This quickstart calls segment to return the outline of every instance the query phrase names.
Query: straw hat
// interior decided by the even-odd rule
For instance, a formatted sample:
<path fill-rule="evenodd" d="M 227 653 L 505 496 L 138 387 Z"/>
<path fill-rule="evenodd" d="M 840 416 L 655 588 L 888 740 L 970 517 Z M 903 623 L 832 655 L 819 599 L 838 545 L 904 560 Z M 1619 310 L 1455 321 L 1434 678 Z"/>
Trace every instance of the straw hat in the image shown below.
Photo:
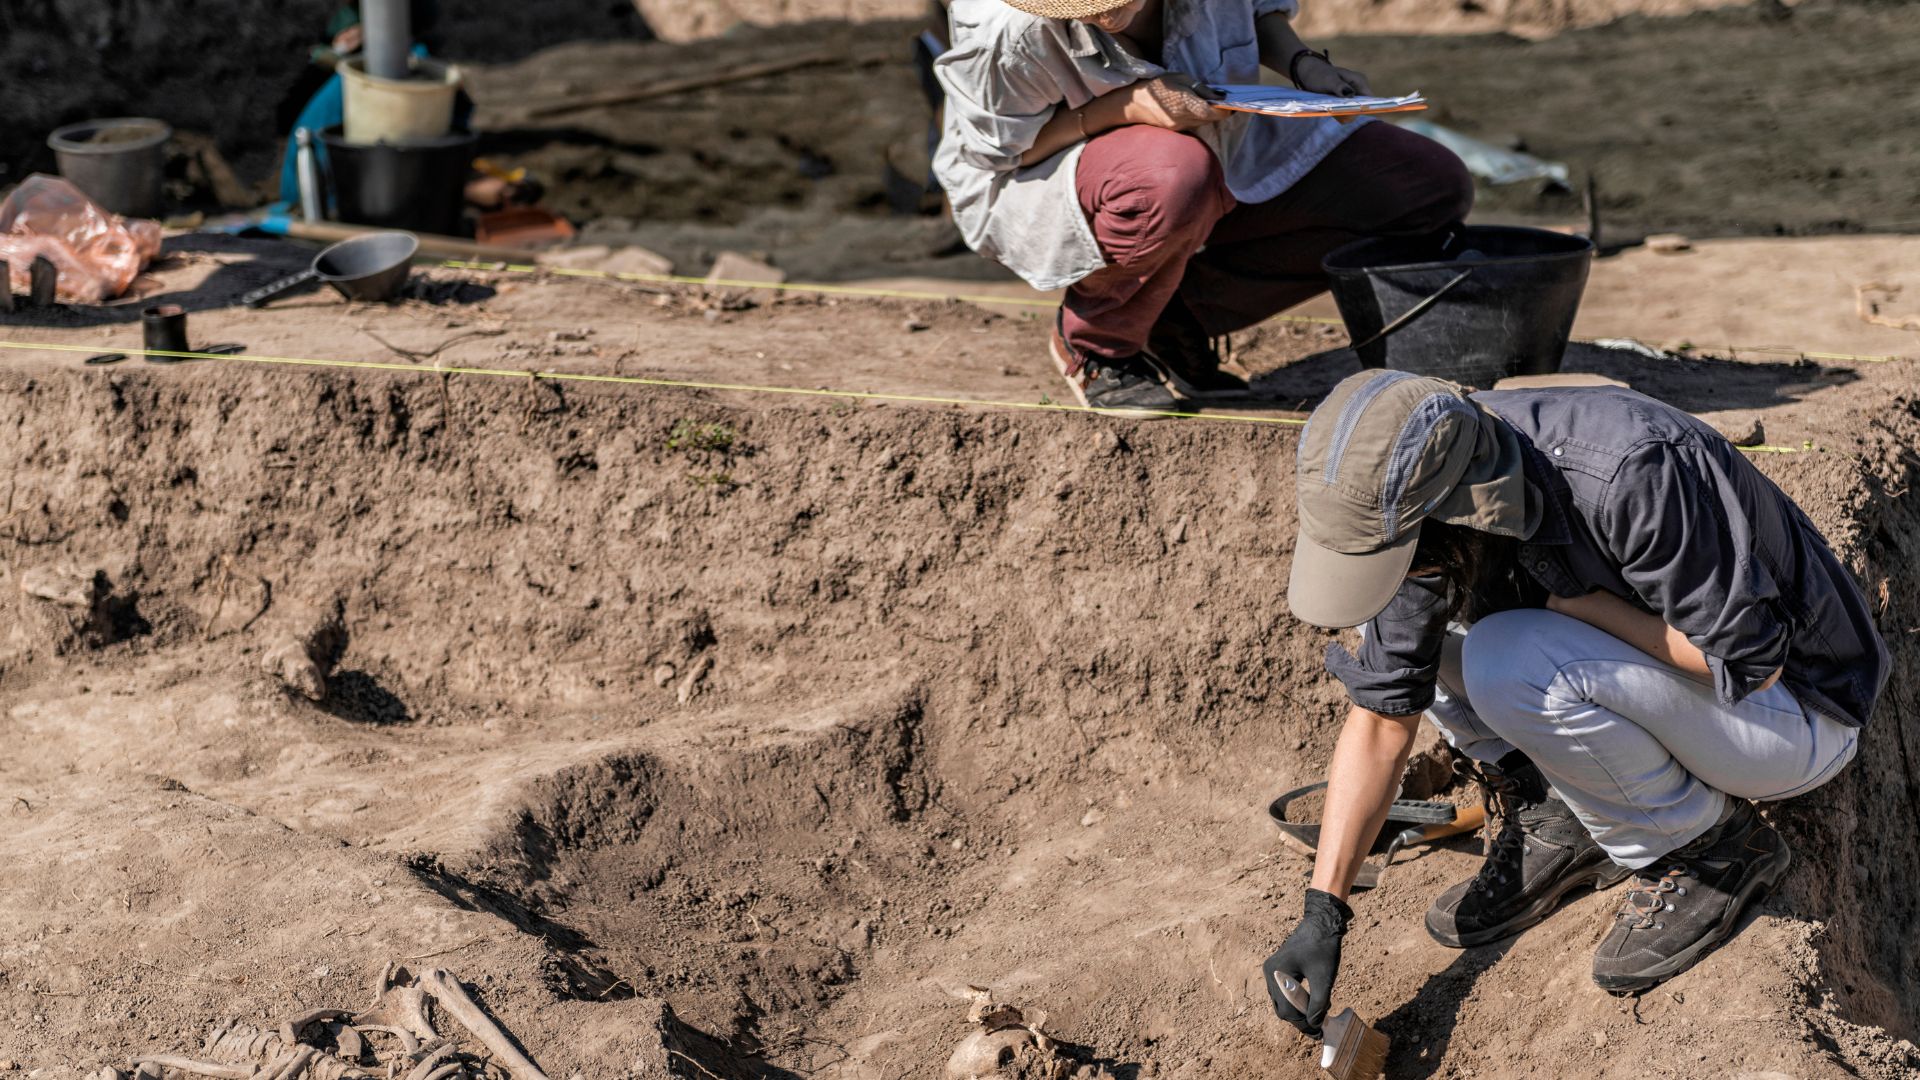
<path fill-rule="evenodd" d="M 1061 19 L 1084 19 L 1126 6 L 1133 0 L 1003 0 L 1019 10 L 1042 17 Z"/>

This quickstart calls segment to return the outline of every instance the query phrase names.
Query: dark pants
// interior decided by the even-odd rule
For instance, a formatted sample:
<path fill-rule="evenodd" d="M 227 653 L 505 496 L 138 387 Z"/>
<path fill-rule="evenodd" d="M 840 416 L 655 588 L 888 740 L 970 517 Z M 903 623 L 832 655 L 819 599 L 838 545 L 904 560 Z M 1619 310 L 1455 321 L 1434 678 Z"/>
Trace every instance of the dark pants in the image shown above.
<path fill-rule="evenodd" d="M 1209 334 L 1220 335 L 1246 328 L 1326 290 L 1321 261 L 1333 248 L 1368 235 L 1421 235 L 1463 220 L 1473 204 L 1472 180 L 1458 157 L 1435 142 L 1378 121 L 1356 131 L 1290 189 L 1265 203 L 1240 205 L 1230 194 L 1215 154 L 1193 136 L 1148 126 L 1120 127 L 1093 137 L 1082 152 L 1077 175 L 1078 196 L 1109 265 L 1069 288 L 1064 305 L 1064 329 L 1071 344 L 1097 355 L 1119 358 L 1141 351 L 1155 322 L 1177 294 Z"/>

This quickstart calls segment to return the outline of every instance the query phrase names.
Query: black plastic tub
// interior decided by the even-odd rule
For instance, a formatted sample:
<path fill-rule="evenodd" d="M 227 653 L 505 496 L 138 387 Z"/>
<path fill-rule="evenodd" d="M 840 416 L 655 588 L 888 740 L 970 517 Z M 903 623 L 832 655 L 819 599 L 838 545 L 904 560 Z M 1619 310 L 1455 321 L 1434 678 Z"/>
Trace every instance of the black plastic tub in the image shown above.
<path fill-rule="evenodd" d="M 385 228 L 448 235 L 463 235 L 464 191 L 479 136 L 468 132 L 396 143 L 355 144 L 345 141 L 338 127 L 320 133 L 337 220 Z"/>
<path fill-rule="evenodd" d="M 130 217 L 154 218 L 162 210 L 165 151 L 173 129 L 163 121 L 148 118 L 117 118 L 96 120 L 65 126 L 53 131 L 46 142 L 55 154 L 60 173 L 106 211 Z"/>
<path fill-rule="evenodd" d="M 1522 227 L 1474 226 L 1427 238 L 1368 238 L 1330 252 L 1322 264 L 1361 363 L 1438 377 L 1484 389 L 1505 377 L 1558 372 L 1591 265 L 1594 246 L 1587 238 Z"/>

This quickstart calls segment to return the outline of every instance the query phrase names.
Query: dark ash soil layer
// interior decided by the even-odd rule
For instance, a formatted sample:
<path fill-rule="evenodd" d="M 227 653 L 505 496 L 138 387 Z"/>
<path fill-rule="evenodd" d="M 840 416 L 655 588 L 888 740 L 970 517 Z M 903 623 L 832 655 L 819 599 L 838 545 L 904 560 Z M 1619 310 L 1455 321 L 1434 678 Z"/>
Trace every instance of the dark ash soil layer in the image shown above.
<path fill-rule="evenodd" d="M 329 16 L 341 5 L 333 0 L 280 0 L 269 7 L 230 0 L 145 0 L 136 4 L 68 3 L 57 0 L 11 0 L 0 8 L 0 113 L 0 185 L 10 184 L 35 171 L 55 171 L 52 155 L 43 143 L 48 132 L 65 123 L 121 115 L 159 116 L 178 128 L 214 136 L 223 152 L 262 176 L 277 164 L 266 155 L 286 134 L 273 128 L 276 104 L 300 76 L 311 46 L 323 43 Z M 645 22 L 627 0 L 548 0 L 536 6 L 477 0 L 435 0 L 440 20 L 430 39 L 435 51 L 461 61 L 505 62 L 562 42 L 587 38 L 608 41 L 650 37 Z"/>
<path fill-rule="evenodd" d="M 18 795 L 0 903 L 2 1054 L 40 1068 L 122 1062 L 135 1051 L 192 1049 L 218 1014 L 275 1022 L 299 1008 L 357 1000 L 380 962 L 421 953 L 461 973 L 552 1074 L 894 1077 L 932 1073 L 965 1030 L 957 990 L 971 982 L 1042 1009 L 1080 1057 L 1140 1077 L 1310 1076 L 1310 1056 L 1266 1015 L 1256 966 L 1291 924 L 1305 880 L 1259 816 L 1267 798 L 1322 772 L 1342 703 L 1318 665 L 1325 638 L 1291 622 L 1279 597 L 1292 533 L 1289 430 L 862 406 L 781 407 L 621 390 L 201 367 L 165 372 L 15 366 L 0 377 L 0 452 L 9 463 L 0 613 L 1 796 Z M 1430 896 L 1473 867 L 1470 841 L 1408 860 L 1361 900 L 1340 995 L 1393 1036 L 1395 1076 L 1780 1072 L 1800 1076 L 1910 1076 L 1919 954 L 1911 889 L 1920 699 L 1902 674 L 1851 771 L 1815 795 L 1773 810 L 1800 854 L 1788 884 L 1741 937 L 1662 991 L 1628 1003 L 1592 988 L 1584 966 L 1618 899 L 1588 895 L 1519 940 L 1459 955 L 1430 944 L 1418 924 Z M 1885 367 L 1774 408 L 1820 430 L 1820 451 L 1761 459 L 1876 592 L 1904 669 L 1915 660 L 1913 451 L 1920 408 Z M 337 600 L 347 612 L 346 702 L 294 699 L 258 669 L 292 609 Z M 20 587 L 53 571 L 104 583 L 126 618 L 107 634 Z M 901 318 L 898 307 L 786 308 L 787 319 Z"/>
<path fill-rule="evenodd" d="M 575 218 L 595 241 L 646 244 L 697 272 L 722 249 L 770 252 L 795 277 L 993 273 L 975 257 L 952 258 L 952 230 L 888 217 L 884 163 L 915 173 L 928 114 L 907 55 L 917 22 L 748 27 L 687 46 L 650 41 L 627 3 L 504 5 L 443 0 L 444 53 L 468 66 L 491 156 L 528 167 L 549 185 L 549 207 Z M 1502 35 L 1346 37 L 1324 43 L 1386 90 L 1422 89 L 1435 106 L 1425 117 L 1499 143 L 1512 140 L 1597 179 L 1603 224 L 1614 241 L 1670 230 L 1698 236 L 1902 232 L 1920 228 L 1912 141 L 1896 119 L 1920 109 L 1912 71 L 1920 59 L 1910 3 L 1811 1 L 1790 8 L 1762 4 L 1662 18 L 1636 16 L 1534 42 Z M 34 1 L 0 10 L 0 69 L 20 74 L 0 84 L 0 186 L 52 165 L 43 137 L 57 124 L 105 115 L 149 114 L 214 138 L 249 181 L 267 176 L 277 164 L 273 106 L 293 83 L 329 8 L 316 0 L 281 6 L 273 19 L 221 17 L 232 5 L 152 3 L 112 9 Z M 841 44 L 876 63 L 819 67 L 625 106 L 526 118 L 525 105 Z M 1577 193 L 1544 195 L 1522 185 L 1481 191 L 1482 214 L 1570 221 L 1584 217 Z"/>
<path fill-rule="evenodd" d="M 1596 179 L 1604 242 L 1635 242 L 1649 232 L 1676 231 L 1699 237 L 1920 230 L 1920 194 L 1910 182 L 1917 152 L 1894 117 L 1920 112 L 1920 91 L 1907 73 L 1920 63 L 1911 5 L 1814 1 L 1775 19 L 1753 5 L 1665 18 L 1633 17 L 1535 42 L 1499 34 L 1344 37 L 1324 43 L 1385 91 L 1423 90 L 1435 107 L 1420 117 L 1570 165 L 1576 190 L 1549 194 L 1525 184 L 1480 190 L 1481 217 L 1569 223 L 1586 219 L 1579 190 L 1590 173 Z M 914 274 L 972 276 L 995 271 L 973 255 L 952 256 L 957 236 L 941 222 L 888 218 L 884 165 L 918 176 L 929 114 L 906 56 L 915 23 L 742 29 L 699 45 L 577 43 L 474 73 L 478 120 L 496 154 L 549 179 L 553 207 L 582 221 L 594 242 L 638 242 L 698 273 L 723 249 L 767 252 L 797 280 Z M 530 103 L 631 83 L 637 70 L 662 79 L 724 65 L 754 63 L 835 42 L 885 62 L 813 68 L 633 105 L 528 120 L 519 113 Z"/>
<path fill-rule="evenodd" d="M 1423 117 L 1497 143 L 1519 139 L 1531 153 L 1572 166 L 1576 189 L 1590 172 L 1596 179 L 1602 223 L 1620 241 L 1667 229 L 1702 236 L 1920 231 L 1920 193 L 1910 181 L 1917 151 L 1890 117 L 1920 113 L 1920 82 L 1907 75 L 1920 61 L 1920 37 L 1894 29 L 1911 25 L 1917 11 L 1911 3 L 1816 3 L 1788 9 L 1762 3 L 1665 19 L 1637 16 L 1535 42 L 1500 35 L 1342 38 L 1332 46 L 1344 62 L 1365 70 L 1382 90 L 1423 90 L 1435 107 Z M 1583 214 L 1578 194 L 1540 198 L 1522 184 L 1481 190 L 1480 210 L 1553 212 L 1576 219 Z"/>

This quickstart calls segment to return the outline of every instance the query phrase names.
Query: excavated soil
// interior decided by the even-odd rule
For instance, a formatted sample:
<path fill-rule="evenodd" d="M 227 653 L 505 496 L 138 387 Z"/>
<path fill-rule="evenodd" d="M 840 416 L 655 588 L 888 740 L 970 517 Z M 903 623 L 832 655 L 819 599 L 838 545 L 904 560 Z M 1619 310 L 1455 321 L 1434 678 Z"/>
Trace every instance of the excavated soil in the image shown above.
<path fill-rule="evenodd" d="M 1334 34 L 1451 34 L 1503 32 L 1539 39 L 1569 29 L 1598 25 L 1630 15 L 1668 16 L 1740 4 L 1748 0 L 1505 0 L 1491 5 L 1474 0 L 1306 0 L 1296 20 L 1304 34 L 1323 36 Z M 634 0 L 651 27 L 664 40 L 684 43 L 734 31 L 745 25 L 767 25 L 826 19 L 869 21 L 916 17 L 935 5 L 936 0 Z"/>
<path fill-rule="evenodd" d="M 1745 6 L 1665 18 L 1635 16 L 1533 42 L 1503 33 L 1315 38 L 1388 92 L 1424 91 L 1434 107 L 1422 117 L 1501 145 L 1516 145 L 1569 167 L 1573 189 L 1542 191 L 1538 185 L 1481 186 L 1480 219 L 1585 225 L 1584 182 L 1594 179 L 1603 241 L 1614 246 L 1664 231 L 1703 237 L 1914 231 L 1920 224 L 1913 141 L 1886 119 L 1920 110 L 1920 82 L 1904 76 L 1920 59 L 1907 5 L 1817 1 L 1790 10 Z M 916 22 L 823 23 L 745 28 L 695 45 L 580 40 L 512 63 L 474 67 L 470 80 L 488 153 L 547 180 L 550 207 L 576 220 L 592 243 L 640 243 L 699 275 L 726 249 L 764 255 L 798 281 L 915 275 L 968 278 L 1008 275 L 965 251 L 944 217 L 893 218 L 886 172 L 925 177 L 927 109 L 908 49 Z M 762 65 L 828 48 L 843 48 L 856 62 L 811 67 L 634 104 L 534 115 L 542 107 L 613 88 Z"/>
<path fill-rule="evenodd" d="M 996 274 L 985 262 L 963 254 L 945 221 L 890 218 L 886 166 L 919 177 L 929 114 L 909 58 L 914 6 L 895 0 L 741 0 L 651 5 L 663 36 L 727 31 L 688 45 L 657 41 L 625 2 L 518 5 L 442 0 L 441 51 L 464 64 L 489 156 L 528 168 L 548 185 L 548 204 L 599 242 L 641 242 L 697 274 L 722 250 L 766 253 L 796 277 Z M 1569 165 L 1577 185 L 1595 177 L 1603 225 L 1614 242 L 1670 230 L 1701 236 L 1898 232 L 1920 229 L 1913 142 L 1892 118 L 1920 109 L 1910 72 L 1920 59 L 1909 5 L 1868 0 L 1746 5 L 1678 13 L 1693 2 L 1457 4 L 1452 0 L 1309 0 L 1302 29 L 1387 91 L 1422 90 L 1435 105 L 1425 118 Z M 58 124 L 106 115 L 154 115 L 216 143 L 246 182 L 277 181 L 283 133 L 274 128 L 275 106 L 293 88 L 330 7 L 318 0 L 291 2 L 271 20 L 251 19 L 230 0 L 81 6 L 34 0 L 0 10 L 0 89 L 0 188 L 53 163 L 44 134 Z M 620 106 L 529 117 L 529 106 L 762 63 L 843 46 L 858 63 L 813 67 Z M 1585 221 L 1580 195 L 1519 185 L 1481 191 L 1481 215 L 1558 222 Z M 175 156 L 171 191 L 208 208 L 185 156 Z M 1510 32 L 1546 26 L 1579 28 L 1537 41 Z"/>
<path fill-rule="evenodd" d="M 1314 1076 L 1310 1049 L 1268 1015 L 1257 969 L 1299 911 L 1306 868 L 1263 819 L 1267 800 L 1323 771 L 1344 701 L 1318 663 L 1327 638 L 1286 615 L 1293 428 L 1207 420 L 1164 422 L 510 379 L 280 368 L 231 362 L 85 369 L 73 354 L 9 352 L 0 374 L 0 738 L 0 859 L 0 1056 L 53 1080 L 149 1051 L 190 1051 L 225 1016 L 267 1028 L 311 1006 L 358 1006 L 372 974 L 392 959 L 455 970 L 551 1076 L 808 1077 L 873 1080 L 936 1075 L 966 1026 L 966 985 L 1039 1010 L 1070 1053 L 1126 1079 Z M 1769 442 L 1805 450 L 1757 459 L 1822 525 L 1874 595 L 1902 668 L 1854 766 L 1821 792 L 1770 811 L 1799 853 L 1788 881 L 1738 938 L 1680 978 L 1637 1000 L 1606 997 L 1584 971 L 1618 897 L 1585 895 L 1520 939 L 1457 954 L 1427 940 L 1419 916 L 1433 895 L 1474 867 L 1473 839 L 1419 853 L 1360 896 L 1339 996 L 1393 1038 L 1390 1076 L 1912 1076 L 1920 946 L 1910 868 L 1920 856 L 1914 564 L 1920 404 L 1905 366 L 1737 363 L 1582 349 L 1572 359 L 1732 426 L 1762 418 Z M 255 355 L 367 358 L 373 334 L 417 352 L 471 329 L 439 362 L 1038 399 L 1041 323 L 950 305 L 725 298 L 483 275 L 460 290 L 441 276 L 405 306 L 346 308 L 330 296 L 195 315 L 198 340 L 248 340 Z M 1301 407 L 1352 365 L 1334 328 L 1275 323 L 1241 345 L 1263 388 Z M 290 693 L 262 662 L 337 603 L 349 638 L 324 702 Z M 162 276 L 180 294 L 242 288 L 281 269 L 263 248 L 252 259 L 182 251 Z M 8 338 L 109 347 L 132 331 L 78 312 L 52 326 L 5 325 Z"/>

